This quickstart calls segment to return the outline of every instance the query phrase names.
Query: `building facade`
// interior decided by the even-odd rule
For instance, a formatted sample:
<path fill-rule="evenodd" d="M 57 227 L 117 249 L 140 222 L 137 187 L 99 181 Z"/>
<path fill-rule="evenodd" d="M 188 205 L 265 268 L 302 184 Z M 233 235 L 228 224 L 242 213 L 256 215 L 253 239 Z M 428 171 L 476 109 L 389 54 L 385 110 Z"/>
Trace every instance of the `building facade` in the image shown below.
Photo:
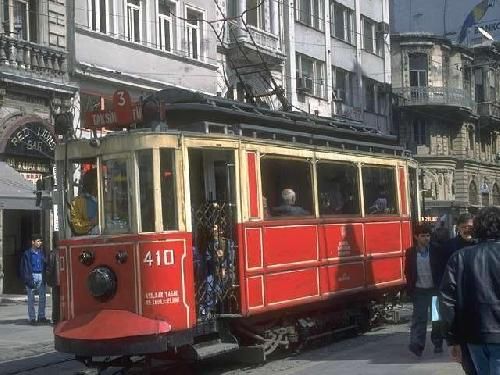
<path fill-rule="evenodd" d="M 69 27 L 70 71 L 72 79 L 79 87 L 77 113 L 75 117 L 75 129 L 86 126 L 81 121 L 85 112 L 110 108 L 113 93 L 118 89 L 127 89 L 134 101 L 163 88 L 174 86 L 215 94 L 216 90 L 217 69 L 216 38 L 208 21 L 215 19 L 215 3 L 200 0 L 76 0 L 70 10 L 73 21 Z"/>
<path fill-rule="evenodd" d="M 37 204 L 34 192 L 36 180 L 44 180 L 53 175 L 53 161 L 56 138 L 54 131 L 54 117 L 60 113 L 70 111 L 73 104 L 72 100 L 76 87 L 69 82 L 67 66 L 67 23 L 66 4 L 64 0 L 1 0 L 0 5 L 0 107 L 0 167 L 2 176 L 0 178 L 0 293 L 17 293 L 25 291 L 17 276 L 18 262 L 22 251 L 31 246 L 31 233 L 43 233 L 49 248 L 53 221 L 51 206 Z"/>
<path fill-rule="evenodd" d="M 239 100 L 260 102 L 274 109 L 283 109 L 325 116 L 340 116 L 356 121 L 385 133 L 391 133 L 390 98 L 391 74 L 389 32 L 389 0 L 362 1 L 358 0 L 296 0 L 291 2 L 278 0 L 218 0 L 219 35 L 219 72 L 218 91 L 221 95 Z"/>
<path fill-rule="evenodd" d="M 391 34 L 392 48 L 392 76 L 394 100 L 395 121 L 398 125 L 401 144 L 413 152 L 421 167 L 421 184 L 424 190 L 425 216 L 437 217 L 448 213 L 449 220 L 462 212 L 476 212 L 479 208 L 490 205 L 500 205 L 500 160 L 498 152 L 499 141 L 498 137 L 500 115 L 498 103 L 499 75 L 497 67 L 498 55 L 492 47 L 463 48 L 451 43 L 449 39 L 424 33 Z"/>

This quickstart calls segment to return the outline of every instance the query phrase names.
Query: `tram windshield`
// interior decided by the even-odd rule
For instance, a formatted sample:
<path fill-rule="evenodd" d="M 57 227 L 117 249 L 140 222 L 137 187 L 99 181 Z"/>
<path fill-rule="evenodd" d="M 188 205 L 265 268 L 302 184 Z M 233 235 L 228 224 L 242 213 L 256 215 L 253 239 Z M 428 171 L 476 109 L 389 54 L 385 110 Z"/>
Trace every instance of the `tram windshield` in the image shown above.
<path fill-rule="evenodd" d="M 101 169 L 103 193 L 104 223 L 104 228 L 106 232 L 130 232 L 130 226 L 129 193 L 128 175 L 127 170 L 127 159 L 123 158 L 116 159 L 104 160 Z"/>

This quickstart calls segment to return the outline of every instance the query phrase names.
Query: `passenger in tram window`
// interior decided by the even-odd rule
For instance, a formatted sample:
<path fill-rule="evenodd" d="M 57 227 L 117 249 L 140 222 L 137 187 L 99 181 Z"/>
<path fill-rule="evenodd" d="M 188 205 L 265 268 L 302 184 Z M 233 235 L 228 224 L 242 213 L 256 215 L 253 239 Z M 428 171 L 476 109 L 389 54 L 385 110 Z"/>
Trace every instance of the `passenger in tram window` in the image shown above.
<path fill-rule="evenodd" d="M 272 216 L 268 205 L 268 201 L 266 197 L 264 195 L 263 198 L 263 205 L 264 219 L 266 219 Z"/>
<path fill-rule="evenodd" d="M 371 214 L 379 214 L 388 213 L 389 210 L 388 205 L 387 193 L 384 187 L 382 185 L 378 190 L 379 192 L 377 198 L 369 208 L 368 213 Z"/>
<path fill-rule="evenodd" d="M 70 220 L 72 229 L 75 235 L 95 234 L 95 232 L 97 221 L 97 210 L 98 206 L 97 199 L 97 175 L 95 167 L 83 175 L 82 180 L 81 193 L 72 200 L 70 208 Z"/>
<path fill-rule="evenodd" d="M 309 211 L 306 210 L 299 206 L 295 206 L 296 200 L 296 193 L 291 188 L 286 188 L 282 190 L 281 196 L 282 200 L 282 205 L 272 208 L 272 212 L 273 216 L 299 216 L 310 215 Z"/>

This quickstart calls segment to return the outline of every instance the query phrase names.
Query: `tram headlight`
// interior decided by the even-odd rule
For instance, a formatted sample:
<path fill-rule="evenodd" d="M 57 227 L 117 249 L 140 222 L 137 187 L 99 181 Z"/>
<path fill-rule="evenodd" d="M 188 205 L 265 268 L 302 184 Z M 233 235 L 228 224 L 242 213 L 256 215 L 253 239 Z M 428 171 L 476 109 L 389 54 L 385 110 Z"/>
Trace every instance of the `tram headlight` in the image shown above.
<path fill-rule="evenodd" d="M 115 294 L 117 287 L 117 279 L 115 273 L 109 268 L 105 266 L 100 266 L 92 270 L 89 275 L 87 279 L 87 286 L 92 296 L 99 300 L 104 301 L 109 299 Z"/>

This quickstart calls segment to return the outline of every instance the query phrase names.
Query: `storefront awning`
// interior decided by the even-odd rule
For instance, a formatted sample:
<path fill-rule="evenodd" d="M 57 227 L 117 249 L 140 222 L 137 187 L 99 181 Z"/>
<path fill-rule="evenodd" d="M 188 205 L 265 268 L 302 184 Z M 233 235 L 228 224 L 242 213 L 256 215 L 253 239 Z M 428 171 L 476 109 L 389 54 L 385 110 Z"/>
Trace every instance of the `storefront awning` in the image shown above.
<path fill-rule="evenodd" d="M 32 183 L 27 180 L 13 168 L 4 162 L 0 162 L 0 209 L 32 210 L 39 210 L 40 208 L 35 205 L 36 200 L 35 187 Z"/>

